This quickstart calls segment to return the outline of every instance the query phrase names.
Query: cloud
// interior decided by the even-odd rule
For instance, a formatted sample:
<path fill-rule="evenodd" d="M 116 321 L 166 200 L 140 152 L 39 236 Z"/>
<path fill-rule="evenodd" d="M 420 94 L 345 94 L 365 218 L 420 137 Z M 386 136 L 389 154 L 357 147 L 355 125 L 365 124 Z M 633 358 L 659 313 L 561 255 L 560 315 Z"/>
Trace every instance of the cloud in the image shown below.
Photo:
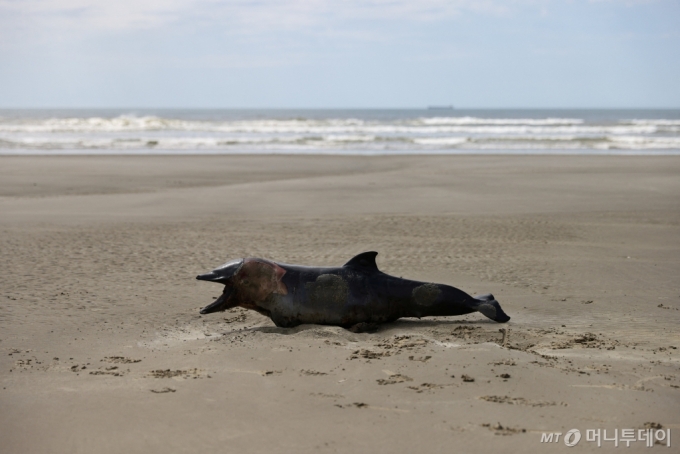
<path fill-rule="evenodd" d="M 175 25 L 199 24 L 203 26 L 222 26 L 228 31 L 247 34 L 264 31 L 318 29 L 341 26 L 347 23 L 370 21 L 374 23 L 396 21 L 415 23 L 441 22 L 467 14 L 482 14 L 499 16 L 510 15 L 519 9 L 532 10 L 544 15 L 552 5 L 574 3 L 591 4 L 604 2 L 623 7 L 649 3 L 671 3 L 676 0 L 333 0 L 75 0 L 0 0 L 0 36 L 6 34 L 1 28 L 43 28 L 60 29 L 67 32 L 86 31 L 122 31 L 150 29 Z"/>
<path fill-rule="evenodd" d="M 25 25 L 37 24 L 84 30 L 122 30 L 155 28 L 193 19 L 203 23 L 222 24 L 244 31 L 266 29 L 285 29 L 322 26 L 342 20 L 377 20 L 438 21 L 457 16 L 464 12 L 502 14 L 508 10 L 508 1 L 490 0 L 420 0 L 416 1 L 396 0 L 350 0 L 338 1 L 316 0 L 102 0 L 0 0 L 0 15 L 5 16 L 4 23 L 18 22 Z"/>
<path fill-rule="evenodd" d="M 55 26 L 66 26 L 78 29 L 111 29 L 152 28 L 171 22 L 180 18 L 183 12 L 190 8 L 192 3 L 200 3 L 194 0 L 146 0 L 142 1 L 128 0 L 109 1 L 91 0 L 0 0 L 0 14 L 13 17 L 24 24 L 47 24 Z"/>

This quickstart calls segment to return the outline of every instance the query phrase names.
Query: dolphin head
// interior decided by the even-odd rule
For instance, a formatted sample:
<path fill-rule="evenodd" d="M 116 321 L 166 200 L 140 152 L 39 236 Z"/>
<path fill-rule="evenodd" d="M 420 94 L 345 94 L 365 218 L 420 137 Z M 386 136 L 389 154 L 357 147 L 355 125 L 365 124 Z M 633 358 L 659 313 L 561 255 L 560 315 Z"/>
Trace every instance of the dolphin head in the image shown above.
<path fill-rule="evenodd" d="M 244 259 L 238 259 L 230 261 L 208 273 L 197 276 L 196 279 L 201 280 L 220 283 L 225 286 L 222 295 L 209 305 L 201 309 L 200 314 L 208 314 L 213 312 L 224 311 L 238 305 L 234 298 L 230 298 L 234 292 L 234 278 L 243 264 Z"/>

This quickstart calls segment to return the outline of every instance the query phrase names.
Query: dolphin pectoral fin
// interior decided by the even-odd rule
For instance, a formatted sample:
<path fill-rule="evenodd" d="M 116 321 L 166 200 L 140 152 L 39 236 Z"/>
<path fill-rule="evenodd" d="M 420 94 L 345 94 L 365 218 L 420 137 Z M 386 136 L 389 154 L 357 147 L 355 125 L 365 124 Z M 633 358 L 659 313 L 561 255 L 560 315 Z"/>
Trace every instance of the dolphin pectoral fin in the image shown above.
<path fill-rule="evenodd" d="M 200 310 L 200 314 L 207 314 L 220 311 L 225 311 L 225 310 L 236 306 L 236 304 L 231 304 L 229 300 L 233 292 L 233 289 L 225 287 L 224 293 L 212 303 L 205 307 Z"/>

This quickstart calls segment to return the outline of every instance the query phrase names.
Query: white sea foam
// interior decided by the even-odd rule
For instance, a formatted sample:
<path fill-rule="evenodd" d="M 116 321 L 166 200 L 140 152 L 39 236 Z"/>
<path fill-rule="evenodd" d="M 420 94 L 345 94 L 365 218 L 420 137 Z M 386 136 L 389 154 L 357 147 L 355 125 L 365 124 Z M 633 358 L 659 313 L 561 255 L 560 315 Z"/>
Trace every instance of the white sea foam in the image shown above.
<path fill-rule="evenodd" d="M 418 120 L 424 124 L 433 125 L 575 125 L 584 123 L 582 119 L 566 118 L 549 118 L 541 119 L 523 118 L 519 119 L 501 118 L 485 118 L 469 117 L 437 117 L 421 118 Z"/>
<path fill-rule="evenodd" d="M 205 149 L 258 148 L 268 148 L 285 147 L 289 149 L 302 148 L 335 148 L 340 149 L 357 145 L 365 146 L 369 149 L 403 149 L 408 148 L 416 150 L 420 147 L 424 149 L 439 148 L 500 149 L 540 148 L 555 149 L 680 149 L 680 138 L 674 137 L 613 136 L 591 138 L 570 136 L 460 137 L 425 137 L 413 138 L 405 137 L 347 136 L 289 136 L 287 137 L 234 137 L 228 138 L 206 137 L 174 137 L 158 138 L 148 137 L 126 138 L 42 138 L 0 139 L 0 149 L 40 149 L 44 150 L 79 149 L 108 149 L 115 150 L 138 149 L 199 150 Z"/>
<path fill-rule="evenodd" d="M 464 137 L 436 137 L 432 138 L 416 138 L 412 141 L 417 144 L 428 145 L 460 145 L 468 142 L 468 138 Z"/>
<path fill-rule="evenodd" d="M 114 118 L 93 117 L 85 118 L 54 118 L 26 121 L 0 121 L 0 134 L 81 133 L 85 134 L 102 133 L 162 132 L 243 134 L 319 134 L 323 135 L 338 134 L 358 137 L 362 134 L 374 135 L 383 134 L 425 135 L 438 134 L 648 134 L 659 132 L 660 128 L 680 126 L 680 121 L 668 120 L 633 120 L 629 122 L 610 125 L 586 125 L 583 120 L 563 118 L 529 119 L 488 119 L 472 117 L 447 117 L 421 118 L 393 121 L 368 121 L 354 118 L 317 120 L 312 119 L 209 121 L 163 118 L 156 116 L 132 116 L 122 115 Z"/>
<path fill-rule="evenodd" d="M 668 126 L 680 126 L 680 119 L 676 120 L 662 119 L 634 119 L 630 121 L 632 124 L 641 125 Z"/>
<path fill-rule="evenodd" d="M 39 151 L 137 153 L 177 152 L 236 153 L 348 153 L 369 154 L 392 153 L 451 153 L 466 150 L 473 152 L 525 150 L 608 151 L 627 150 L 680 152 L 680 119 L 645 119 L 641 118 L 599 121 L 563 117 L 527 118 L 483 118 L 475 116 L 449 116 L 425 117 L 421 115 L 385 117 L 358 114 L 347 118 L 228 118 L 196 119 L 189 116 L 165 117 L 154 115 L 136 116 L 132 115 L 35 118 L 23 116 L 0 116 L 0 154 L 7 154 Z"/>
<path fill-rule="evenodd" d="M 613 136 L 607 138 L 610 146 L 609 148 L 634 149 L 680 149 L 680 137 L 651 137 L 629 136 Z M 608 145 L 605 141 L 604 145 Z"/>

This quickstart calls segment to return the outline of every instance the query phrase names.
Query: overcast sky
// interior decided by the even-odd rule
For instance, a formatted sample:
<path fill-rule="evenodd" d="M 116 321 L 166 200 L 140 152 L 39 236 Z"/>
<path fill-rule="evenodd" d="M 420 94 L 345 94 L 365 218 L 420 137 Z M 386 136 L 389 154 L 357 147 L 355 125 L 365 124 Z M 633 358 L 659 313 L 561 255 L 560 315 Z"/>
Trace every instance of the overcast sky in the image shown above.
<path fill-rule="evenodd" d="M 680 107 L 680 1 L 676 0 L 343 0 L 0 0 L 0 107 L 203 107 L 207 108 L 270 107 L 414 107 L 451 104 L 462 107 Z"/>

